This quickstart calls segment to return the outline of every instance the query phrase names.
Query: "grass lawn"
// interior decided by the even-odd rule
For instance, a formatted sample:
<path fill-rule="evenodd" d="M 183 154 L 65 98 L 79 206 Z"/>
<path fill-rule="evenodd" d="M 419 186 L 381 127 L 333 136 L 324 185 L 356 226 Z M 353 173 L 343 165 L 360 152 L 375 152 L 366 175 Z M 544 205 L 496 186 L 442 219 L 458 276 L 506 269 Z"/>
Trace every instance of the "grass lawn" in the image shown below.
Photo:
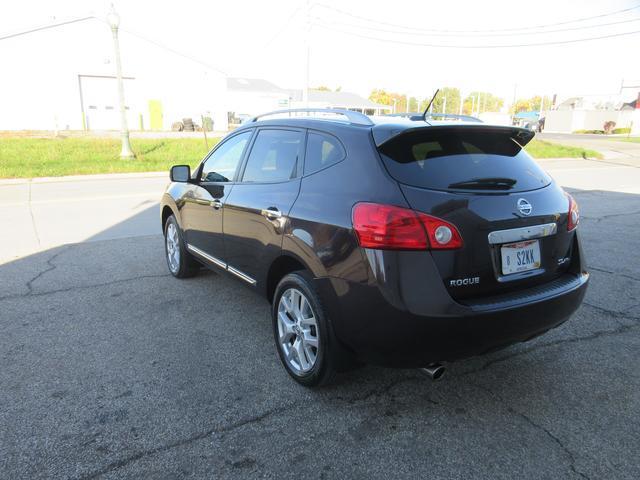
<path fill-rule="evenodd" d="M 577 147 L 562 145 L 542 140 L 534 139 L 524 149 L 532 156 L 539 159 L 550 158 L 581 158 L 585 156 L 588 158 L 602 158 L 602 154 L 596 151 Z"/>
<path fill-rule="evenodd" d="M 640 137 L 615 137 L 610 139 L 618 141 L 632 142 L 635 143 L 640 143 Z"/>
<path fill-rule="evenodd" d="M 135 160 L 119 160 L 120 142 L 119 138 L 22 138 L 2 137 L 0 141 L 0 178 L 22 178 L 84 174 L 115 173 L 155 171 L 167 171 L 174 164 L 188 164 L 194 167 L 207 152 L 204 140 L 191 138 L 183 139 L 170 138 L 160 139 L 132 139 L 131 143 L 137 155 Z M 525 149 L 536 158 L 583 157 L 602 158 L 598 152 L 571 147 L 534 139 Z M 220 139 L 208 139 L 210 148 Z"/>
<path fill-rule="evenodd" d="M 188 164 L 194 167 L 208 152 L 203 138 L 197 139 L 193 138 L 179 139 L 172 138 L 160 139 L 131 139 L 132 148 L 138 157 L 134 160 L 120 160 L 119 155 L 121 146 L 119 138 L 0 138 L 0 178 L 22 178 L 84 174 L 166 171 L 174 164 Z M 220 139 L 209 139 L 210 149 Z"/>

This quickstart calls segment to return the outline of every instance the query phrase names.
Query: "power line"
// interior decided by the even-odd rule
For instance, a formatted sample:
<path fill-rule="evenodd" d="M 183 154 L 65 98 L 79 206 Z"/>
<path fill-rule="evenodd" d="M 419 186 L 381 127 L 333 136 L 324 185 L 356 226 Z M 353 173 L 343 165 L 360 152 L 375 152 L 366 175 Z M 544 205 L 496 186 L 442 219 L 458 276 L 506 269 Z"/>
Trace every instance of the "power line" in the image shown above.
<path fill-rule="evenodd" d="M 279 30 L 264 44 L 263 49 L 265 49 L 269 47 L 283 32 L 288 27 L 290 23 L 293 19 L 304 7 L 304 5 L 300 5 L 297 9 L 295 9 L 291 15 L 287 19 Z"/>
<path fill-rule="evenodd" d="M 0 40 L 3 40 L 20 36 L 44 30 L 58 27 L 66 25 L 80 22 L 92 19 L 96 19 L 96 16 L 89 16 L 61 22 L 59 22 L 35 28 L 28 30 L 0 36 Z"/>
<path fill-rule="evenodd" d="M 137 33 L 126 29 L 120 28 L 120 30 L 142 40 L 154 45 L 159 48 L 166 50 L 171 53 L 207 67 L 220 73 L 228 77 L 228 74 L 222 70 L 216 67 L 209 63 L 186 54 L 176 50 L 161 43 Z"/>
<path fill-rule="evenodd" d="M 503 48 L 530 47 L 567 44 L 612 38 L 636 34 L 640 33 L 640 30 L 578 39 L 551 41 L 534 43 L 512 44 L 478 45 L 455 45 L 422 43 L 384 38 L 361 34 L 338 29 L 325 25 L 316 22 L 315 25 L 328 30 L 370 40 L 375 40 L 381 42 L 414 46 L 437 48 L 470 49 L 477 49 L 488 48 L 486 49 Z"/>
<path fill-rule="evenodd" d="M 314 17 L 313 20 L 329 22 L 333 25 L 336 25 L 370 31 L 374 32 L 395 33 L 413 36 L 456 37 L 499 37 L 526 36 L 564 32 L 604 27 L 640 21 L 640 17 L 613 22 L 564 28 L 560 29 L 532 32 L 498 33 L 476 33 L 458 34 L 449 32 L 437 33 L 425 33 L 373 27 L 361 25 L 339 22 L 335 22 L 318 17 Z"/>
<path fill-rule="evenodd" d="M 426 32 L 447 33 L 472 33 L 503 32 L 528 30 L 545 28 L 576 23 L 599 18 L 607 17 L 634 10 L 640 7 L 640 3 L 630 7 L 615 11 L 582 18 L 547 24 L 533 26 L 501 29 L 469 30 L 430 29 L 415 27 L 387 22 L 357 15 L 352 13 L 332 6 L 321 3 L 315 3 L 314 6 L 334 11 L 341 14 L 366 22 L 401 28 L 406 30 L 410 30 Z"/>
<path fill-rule="evenodd" d="M 208 63 L 178 51 L 135 32 L 120 27 L 120 31 L 127 33 L 142 40 L 152 44 L 160 48 L 199 64 L 203 65 L 224 75 L 227 76 L 227 73 Z M 0 40 L 12 38 L 44 30 L 89 20 L 95 20 L 108 24 L 107 20 L 94 16 L 89 16 L 51 24 L 11 34 L 0 36 Z"/>

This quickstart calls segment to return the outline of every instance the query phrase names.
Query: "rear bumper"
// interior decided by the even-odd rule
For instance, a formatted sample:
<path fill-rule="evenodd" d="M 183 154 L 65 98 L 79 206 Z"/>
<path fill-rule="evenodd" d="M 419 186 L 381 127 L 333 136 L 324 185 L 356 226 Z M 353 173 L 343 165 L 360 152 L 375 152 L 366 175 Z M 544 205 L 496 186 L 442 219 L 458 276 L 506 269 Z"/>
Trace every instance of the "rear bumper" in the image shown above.
<path fill-rule="evenodd" d="M 589 275 L 584 273 L 568 273 L 548 284 L 520 291 L 515 295 L 503 295 L 464 305 L 456 302 L 443 292 L 433 291 L 434 297 L 421 303 L 434 305 L 438 308 L 417 308 L 404 308 L 407 303 L 394 301 L 376 284 L 365 284 L 333 278 L 316 279 L 317 287 L 322 293 L 338 339 L 360 359 L 369 363 L 399 367 L 419 367 L 435 362 L 456 360 L 481 354 L 533 338 L 565 322 L 580 305 L 586 292 Z"/>

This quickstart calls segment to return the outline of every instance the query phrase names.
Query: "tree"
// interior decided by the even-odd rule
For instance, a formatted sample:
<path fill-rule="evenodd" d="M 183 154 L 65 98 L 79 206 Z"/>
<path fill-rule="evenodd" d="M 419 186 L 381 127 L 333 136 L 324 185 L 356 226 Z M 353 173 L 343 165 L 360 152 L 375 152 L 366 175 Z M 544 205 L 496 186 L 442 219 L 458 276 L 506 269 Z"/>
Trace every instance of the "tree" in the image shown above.
<path fill-rule="evenodd" d="M 409 106 L 408 111 L 411 112 L 418 112 L 419 110 L 419 102 L 417 98 L 413 97 L 409 97 Z"/>
<path fill-rule="evenodd" d="M 408 107 L 417 107 L 417 100 L 414 96 L 409 98 L 405 95 L 393 92 L 388 92 L 382 89 L 374 89 L 369 96 L 369 100 L 376 103 L 392 106 L 395 104 L 395 112 L 399 112 L 416 111 L 414 110 L 408 110 Z M 409 105 L 406 104 L 408 100 Z"/>
<path fill-rule="evenodd" d="M 459 111 L 461 96 L 459 88 L 449 87 L 441 88 L 432 105 L 431 110 L 434 113 L 448 113 L 457 114 Z M 418 111 L 423 112 L 426 108 L 431 98 L 428 98 L 422 101 Z"/>
<path fill-rule="evenodd" d="M 463 113 L 467 115 L 476 114 L 484 112 L 498 112 L 504 104 L 504 100 L 488 92 L 472 91 L 465 99 L 463 105 Z"/>
<path fill-rule="evenodd" d="M 517 99 L 515 103 L 511 106 L 510 111 L 512 114 L 516 114 L 520 112 L 529 111 L 537 111 L 544 110 L 549 109 L 552 101 L 550 97 L 537 95 L 530 98 L 522 99 L 524 98 Z"/>

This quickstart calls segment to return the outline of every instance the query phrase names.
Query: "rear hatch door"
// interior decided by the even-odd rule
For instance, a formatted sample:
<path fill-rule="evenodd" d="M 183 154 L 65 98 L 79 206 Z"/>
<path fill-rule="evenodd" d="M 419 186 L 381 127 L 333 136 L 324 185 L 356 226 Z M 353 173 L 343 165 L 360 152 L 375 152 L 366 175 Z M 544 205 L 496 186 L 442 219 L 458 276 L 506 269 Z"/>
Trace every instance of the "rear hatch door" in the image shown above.
<path fill-rule="evenodd" d="M 390 175 L 398 181 L 411 208 L 443 219 L 458 227 L 464 242 L 463 248 L 456 250 L 433 250 L 432 254 L 446 287 L 453 298 L 460 300 L 484 297 L 537 285 L 555 279 L 568 268 L 573 234 L 567 231 L 568 200 L 565 194 L 523 148 L 534 133 L 518 128 L 460 124 L 407 129 L 381 141 L 378 146 L 381 157 Z"/>

